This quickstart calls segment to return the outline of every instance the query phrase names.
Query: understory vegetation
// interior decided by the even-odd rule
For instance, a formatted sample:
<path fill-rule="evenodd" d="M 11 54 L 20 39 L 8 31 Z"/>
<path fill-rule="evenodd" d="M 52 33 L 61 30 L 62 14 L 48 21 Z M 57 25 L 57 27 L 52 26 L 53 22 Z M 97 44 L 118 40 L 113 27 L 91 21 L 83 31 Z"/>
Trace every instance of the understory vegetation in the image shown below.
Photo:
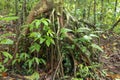
<path fill-rule="evenodd" d="M 103 80 L 107 74 L 105 69 L 102 69 L 103 63 L 100 62 L 101 56 L 104 52 L 103 48 L 100 44 L 101 37 L 105 39 L 115 34 L 118 35 L 120 34 L 120 1 L 118 0 L 2 0 L 0 3 L 0 75 L 2 80 L 2 77 L 13 76 L 24 80 Z"/>

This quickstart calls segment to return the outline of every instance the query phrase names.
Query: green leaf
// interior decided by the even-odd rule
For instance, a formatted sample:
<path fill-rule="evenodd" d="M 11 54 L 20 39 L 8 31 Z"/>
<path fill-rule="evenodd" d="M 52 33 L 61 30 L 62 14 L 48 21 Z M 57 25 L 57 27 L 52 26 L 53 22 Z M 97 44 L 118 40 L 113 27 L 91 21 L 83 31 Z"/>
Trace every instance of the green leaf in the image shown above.
<path fill-rule="evenodd" d="M 42 35 L 38 32 L 34 32 L 30 33 L 30 36 L 28 37 L 31 37 L 39 39 L 41 36 Z"/>
<path fill-rule="evenodd" d="M 42 21 L 46 27 L 47 25 L 48 27 L 48 22 L 46 21 Z"/>
<path fill-rule="evenodd" d="M 10 17 L 5 17 L 0 19 L 1 20 L 9 21 L 18 19 L 20 17 L 14 16 Z"/>
<path fill-rule="evenodd" d="M 40 60 L 39 58 L 41 64 L 42 62 L 45 66 L 46 62 L 44 59 L 40 58 Z"/>
<path fill-rule="evenodd" d="M 12 65 L 13 65 L 18 61 L 16 59 L 12 61 Z"/>
<path fill-rule="evenodd" d="M 87 48 L 84 46 L 81 47 L 82 52 L 86 53 L 87 52 Z"/>
<path fill-rule="evenodd" d="M 103 33 L 103 31 L 95 31 L 92 33 Z"/>
<path fill-rule="evenodd" d="M 7 52 L 2 52 L 3 55 L 7 58 L 12 59 L 13 56 L 9 53 Z"/>
<path fill-rule="evenodd" d="M 91 46 L 96 49 L 101 50 L 99 51 L 103 52 L 102 48 L 95 44 L 92 44 Z"/>
<path fill-rule="evenodd" d="M 4 39 L 0 41 L 0 44 L 13 44 L 15 42 L 13 40 L 9 39 Z"/>
<path fill-rule="evenodd" d="M 87 32 L 91 30 L 91 29 L 84 27 L 82 28 L 78 28 L 76 32 Z"/>
<path fill-rule="evenodd" d="M 46 40 L 44 38 L 40 37 L 40 44 L 41 44 Z"/>
<path fill-rule="evenodd" d="M 30 59 L 27 61 L 29 65 L 29 67 L 30 69 L 33 63 L 34 63 L 34 59 Z"/>
<path fill-rule="evenodd" d="M 48 19 L 42 18 L 41 21 L 45 26 L 49 26 L 48 25 L 50 22 Z"/>
<path fill-rule="evenodd" d="M 34 72 L 31 77 L 31 80 L 39 80 L 40 76 L 38 72 Z"/>
<path fill-rule="evenodd" d="M 37 64 L 38 66 L 39 64 L 39 60 L 40 62 L 39 58 L 35 57 L 34 58 L 34 59 Z"/>
<path fill-rule="evenodd" d="M 38 29 L 39 28 L 41 23 L 40 20 L 36 20 L 35 25 L 36 25 L 36 29 Z"/>
<path fill-rule="evenodd" d="M 93 39 L 91 38 L 93 37 L 86 35 L 82 37 L 84 38 L 84 39 L 89 41 Z"/>
<path fill-rule="evenodd" d="M 28 27 L 30 28 L 30 32 L 31 31 L 36 27 L 32 24 L 29 24 Z"/>
<path fill-rule="evenodd" d="M 6 63 L 10 60 L 7 58 L 5 58 L 3 62 L 4 63 Z"/>
<path fill-rule="evenodd" d="M 38 43 L 34 43 L 33 46 L 32 44 L 30 48 L 29 48 L 31 52 L 37 51 L 38 53 L 40 49 L 40 45 Z"/>
<path fill-rule="evenodd" d="M 54 40 L 50 37 L 47 36 L 46 45 L 49 47 L 51 43 L 54 44 L 55 44 Z"/>
<path fill-rule="evenodd" d="M 0 36 L 1 37 L 5 38 L 11 36 L 16 36 L 16 34 L 10 33 L 6 33 L 1 35 Z"/>
<path fill-rule="evenodd" d="M 25 60 L 30 57 L 27 53 L 21 53 L 20 55 L 20 59 L 23 60 Z"/>
<path fill-rule="evenodd" d="M 72 32 L 73 30 L 66 28 L 62 28 L 61 30 L 61 34 L 62 33 Z"/>
<path fill-rule="evenodd" d="M 49 47 L 51 42 L 48 38 L 46 41 L 46 45 Z"/>
<path fill-rule="evenodd" d="M 93 37 L 97 37 L 98 39 L 98 36 L 94 34 L 91 34 L 88 36 Z"/>
<path fill-rule="evenodd" d="M 47 33 L 48 37 L 50 35 L 52 38 L 55 33 L 53 31 L 49 29 Z"/>

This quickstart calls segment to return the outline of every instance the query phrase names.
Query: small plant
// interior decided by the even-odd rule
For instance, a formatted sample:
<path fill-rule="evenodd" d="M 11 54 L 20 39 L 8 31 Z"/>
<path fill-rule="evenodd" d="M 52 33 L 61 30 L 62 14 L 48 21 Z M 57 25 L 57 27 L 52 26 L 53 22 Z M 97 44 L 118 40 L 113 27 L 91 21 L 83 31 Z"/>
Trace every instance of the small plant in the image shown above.
<path fill-rule="evenodd" d="M 96 77 L 94 76 L 97 76 L 98 79 L 99 76 L 94 74 L 96 74 L 97 73 L 93 70 L 98 69 L 96 68 L 100 66 L 98 65 L 94 65 L 94 64 L 90 66 L 84 66 L 83 64 L 79 64 L 78 66 L 78 70 L 76 76 L 77 74 L 77 78 L 75 79 L 79 78 L 77 79 L 81 78 L 82 79 L 91 78 L 96 79 Z"/>

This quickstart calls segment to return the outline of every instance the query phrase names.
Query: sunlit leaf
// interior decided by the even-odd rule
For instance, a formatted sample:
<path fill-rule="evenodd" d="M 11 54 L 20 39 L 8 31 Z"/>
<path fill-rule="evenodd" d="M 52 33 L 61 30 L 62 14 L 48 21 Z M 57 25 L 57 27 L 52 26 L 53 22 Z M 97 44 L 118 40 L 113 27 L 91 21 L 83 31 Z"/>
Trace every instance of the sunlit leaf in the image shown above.
<path fill-rule="evenodd" d="M 55 44 L 54 40 L 50 37 L 47 37 L 46 44 L 48 47 L 49 47 L 51 43 L 54 44 Z"/>
<path fill-rule="evenodd" d="M 90 34 L 89 36 L 93 37 L 97 37 L 98 39 L 98 36 L 94 34 Z"/>
<path fill-rule="evenodd" d="M 70 32 L 73 30 L 66 28 L 62 28 L 61 31 L 61 33 L 65 33 Z"/>
<path fill-rule="evenodd" d="M 31 78 L 30 76 L 31 80 L 39 80 L 40 76 L 38 72 L 34 72 L 31 76 Z"/>
<path fill-rule="evenodd" d="M 31 68 L 34 62 L 34 59 L 30 59 L 27 61 L 29 65 L 29 68 Z"/>
<path fill-rule="evenodd" d="M 28 37 L 40 38 L 41 36 L 42 35 L 38 32 L 34 32 L 30 33 L 30 36 Z"/>
<path fill-rule="evenodd" d="M 35 22 L 36 28 L 37 29 L 38 29 L 41 23 L 40 20 L 38 20 Z"/>
<path fill-rule="evenodd" d="M 92 37 L 87 35 L 86 35 L 82 37 L 84 38 L 84 39 L 88 41 L 92 40 Z"/>
<path fill-rule="evenodd" d="M 40 45 L 38 43 L 34 43 L 33 46 L 32 44 L 30 48 L 29 48 L 31 52 L 37 51 L 38 53 L 40 49 Z"/>
<path fill-rule="evenodd" d="M 12 61 L 12 65 L 13 65 L 18 61 L 16 59 Z"/>
<path fill-rule="evenodd" d="M 83 27 L 84 28 L 78 28 L 76 32 L 87 32 L 91 30 L 91 29 Z"/>
<path fill-rule="evenodd" d="M 20 55 L 20 59 L 23 60 L 25 60 L 30 57 L 27 53 L 21 53 Z"/>
<path fill-rule="evenodd" d="M 40 37 L 40 44 L 41 44 L 46 40 L 44 38 Z"/>
<path fill-rule="evenodd" d="M 49 47 L 51 42 L 48 38 L 46 41 L 46 45 Z"/>
<path fill-rule="evenodd" d="M 2 52 L 5 57 L 11 59 L 12 59 L 13 56 L 9 53 L 7 52 Z"/>
<path fill-rule="evenodd" d="M 52 38 L 54 34 L 55 34 L 52 30 L 48 30 L 47 34 L 49 37 L 49 34 Z"/>
<path fill-rule="evenodd" d="M 13 44 L 15 42 L 13 40 L 9 39 L 4 39 L 0 41 L 0 44 Z"/>
<path fill-rule="evenodd" d="M 0 19 L 1 20 L 9 21 L 18 19 L 20 17 L 14 16 L 10 16 L 12 17 L 5 17 Z"/>
<path fill-rule="evenodd" d="M 34 59 L 37 64 L 38 66 L 39 64 L 39 58 L 35 57 L 34 58 Z"/>

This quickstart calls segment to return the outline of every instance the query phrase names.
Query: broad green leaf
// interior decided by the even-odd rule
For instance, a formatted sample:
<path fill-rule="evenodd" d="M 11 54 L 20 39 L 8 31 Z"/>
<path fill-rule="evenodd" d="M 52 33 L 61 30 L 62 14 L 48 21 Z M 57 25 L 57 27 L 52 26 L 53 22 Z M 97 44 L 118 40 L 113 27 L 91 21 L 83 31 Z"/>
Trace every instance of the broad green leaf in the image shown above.
<path fill-rule="evenodd" d="M 14 41 L 10 39 L 4 39 L 0 41 L 0 44 L 10 44 L 10 45 L 14 43 Z"/>
<path fill-rule="evenodd" d="M 12 62 L 12 65 L 14 65 L 17 61 L 15 58 Z"/>
<path fill-rule="evenodd" d="M 31 76 L 31 78 L 30 76 L 31 80 L 39 80 L 40 76 L 38 72 L 34 72 Z"/>
<path fill-rule="evenodd" d="M 45 66 L 46 62 L 44 59 L 40 58 L 40 60 L 39 58 L 41 64 L 42 62 Z"/>
<path fill-rule="evenodd" d="M 41 44 L 46 40 L 44 38 L 40 37 L 40 44 Z"/>
<path fill-rule="evenodd" d="M 36 20 L 35 25 L 36 25 L 36 29 L 38 29 L 39 28 L 41 23 L 40 20 Z"/>
<path fill-rule="evenodd" d="M 28 37 L 39 38 L 41 37 L 41 34 L 38 32 L 34 32 L 30 33 L 30 36 Z"/>
<path fill-rule="evenodd" d="M 28 27 L 30 28 L 30 32 L 31 31 L 36 27 L 32 24 L 29 24 Z"/>
<path fill-rule="evenodd" d="M 52 30 L 48 30 L 47 34 L 49 37 L 49 34 L 52 38 L 54 34 L 55 34 Z"/>
<path fill-rule="evenodd" d="M 46 45 L 49 47 L 51 43 L 54 44 L 55 44 L 54 40 L 50 37 L 47 36 Z"/>
<path fill-rule="evenodd" d="M 90 34 L 89 36 L 98 38 L 98 36 L 94 34 Z"/>
<path fill-rule="evenodd" d="M 49 26 L 48 25 L 50 22 L 50 20 L 43 18 L 42 17 L 41 21 L 45 26 Z"/>
<path fill-rule="evenodd" d="M 50 40 L 52 44 L 55 44 L 54 40 L 51 38 Z"/>
<path fill-rule="evenodd" d="M 29 65 L 29 67 L 30 69 L 33 63 L 34 63 L 34 59 L 30 59 L 27 61 Z"/>
<path fill-rule="evenodd" d="M 29 48 L 31 52 L 37 51 L 38 53 L 40 49 L 40 45 L 38 43 L 34 43 L 33 46 L 32 44 L 30 48 Z"/>
<path fill-rule="evenodd" d="M 21 53 L 20 55 L 20 59 L 23 60 L 25 60 L 30 57 L 27 53 Z"/>
<path fill-rule="evenodd" d="M 34 58 L 34 59 L 38 66 L 40 62 L 38 61 L 40 61 L 39 58 L 35 57 Z"/>
<path fill-rule="evenodd" d="M 3 62 L 3 63 L 7 63 L 9 60 L 9 58 L 5 58 Z"/>
<path fill-rule="evenodd" d="M 61 34 L 62 33 L 72 32 L 73 30 L 66 28 L 62 28 L 61 30 Z"/>
<path fill-rule="evenodd" d="M 87 32 L 91 30 L 91 29 L 84 27 L 82 28 L 78 28 L 76 32 Z"/>
<path fill-rule="evenodd" d="M 82 52 L 86 53 L 87 52 L 87 48 L 84 46 L 81 47 Z"/>
<path fill-rule="evenodd" d="M 3 55 L 7 58 L 12 59 L 13 56 L 9 53 L 7 52 L 2 52 Z"/>
<path fill-rule="evenodd" d="M 0 37 L 7 38 L 5 37 L 14 36 L 17 34 L 9 33 L 11 32 L 0 35 Z"/>
<path fill-rule="evenodd" d="M 83 38 L 89 41 L 93 39 L 91 38 L 93 37 L 86 35 L 84 36 L 83 37 Z"/>
<path fill-rule="evenodd" d="M 46 45 L 49 47 L 51 42 L 48 38 L 46 41 Z"/>
<path fill-rule="evenodd" d="M 92 33 L 103 33 L 103 31 L 95 31 Z"/>
<path fill-rule="evenodd" d="M 18 19 L 20 17 L 14 16 L 10 16 L 12 17 L 5 17 L 0 19 L 1 20 L 9 21 Z"/>
<path fill-rule="evenodd" d="M 102 48 L 95 44 L 92 44 L 91 46 L 96 49 L 101 50 L 99 51 L 103 52 Z"/>
<path fill-rule="evenodd" d="M 46 21 L 42 21 L 46 27 L 47 25 L 48 27 L 48 22 Z"/>

